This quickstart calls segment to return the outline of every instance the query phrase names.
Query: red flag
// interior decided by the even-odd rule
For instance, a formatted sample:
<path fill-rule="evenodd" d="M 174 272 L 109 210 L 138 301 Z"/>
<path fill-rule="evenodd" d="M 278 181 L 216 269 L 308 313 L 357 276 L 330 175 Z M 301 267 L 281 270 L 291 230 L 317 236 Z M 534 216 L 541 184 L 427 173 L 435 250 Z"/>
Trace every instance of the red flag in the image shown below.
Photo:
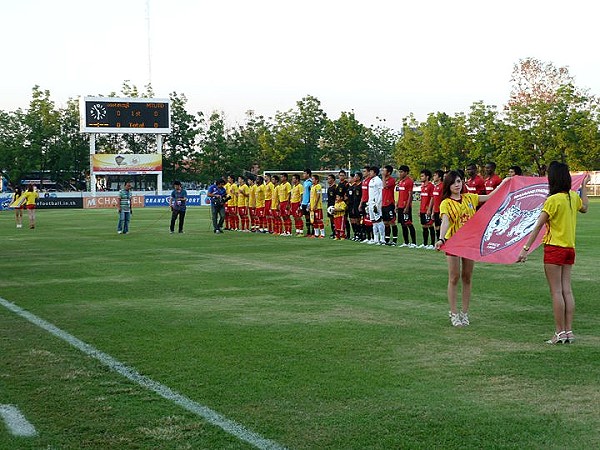
<path fill-rule="evenodd" d="M 536 223 L 548 194 L 548 185 L 546 177 L 529 177 L 515 176 L 501 186 L 491 199 L 486 202 L 476 214 L 447 241 L 442 247 L 445 252 L 477 261 L 505 264 L 515 263 L 522 248 Z M 581 187 L 585 174 L 572 175 L 572 189 L 577 190 Z M 542 241 L 543 234 L 541 231 L 530 250 L 535 249 Z"/>

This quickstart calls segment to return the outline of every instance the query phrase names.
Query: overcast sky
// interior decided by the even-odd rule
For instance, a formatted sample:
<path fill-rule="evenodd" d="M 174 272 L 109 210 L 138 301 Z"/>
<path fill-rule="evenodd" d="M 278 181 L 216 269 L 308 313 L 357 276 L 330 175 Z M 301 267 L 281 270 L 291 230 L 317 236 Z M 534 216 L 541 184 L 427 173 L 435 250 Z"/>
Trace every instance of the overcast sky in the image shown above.
<path fill-rule="evenodd" d="M 399 128 L 402 118 L 412 112 L 422 121 L 429 112 L 443 111 L 450 114 L 467 110 L 475 100 L 499 106 L 507 102 L 513 65 L 528 56 L 569 68 L 578 85 L 600 95 L 600 60 L 597 56 L 598 30 L 595 2 L 579 0 L 430 1 L 344 0 L 215 0 L 209 1 L 195 0 L 0 0 L 0 31 L 2 63 L 0 74 L 0 110 L 27 108 L 34 84 L 51 91 L 52 99 L 60 106 L 70 97 L 118 92 L 125 79 L 141 88 L 149 79 L 147 2 L 150 16 L 151 79 L 156 97 L 167 97 L 171 91 L 186 94 L 190 112 L 223 110 L 231 123 L 241 120 L 248 108 L 266 116 L 295 107 L 295 102 L 308 94 L 318 97 L 330 118 L 337 118 L 340 112 L 354 110 L 359 120 L 370 126 L 377 116 L 385 118 L 388 126 Z"/>

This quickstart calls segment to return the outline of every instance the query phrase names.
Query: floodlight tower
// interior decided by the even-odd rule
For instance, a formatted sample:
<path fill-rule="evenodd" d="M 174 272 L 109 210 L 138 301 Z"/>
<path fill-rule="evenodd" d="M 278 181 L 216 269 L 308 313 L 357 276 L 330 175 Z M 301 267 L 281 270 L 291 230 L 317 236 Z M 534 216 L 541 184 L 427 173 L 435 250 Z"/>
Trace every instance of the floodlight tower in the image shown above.
<path fill-rule="evenodd" d="M 151 52 L 151 40 L 150 17 L 150 0 L 146 0 L 146 15 L 147 37 L 147 42 L 148 64 L 148 85 L 152 85 L 152 75 Z"/>

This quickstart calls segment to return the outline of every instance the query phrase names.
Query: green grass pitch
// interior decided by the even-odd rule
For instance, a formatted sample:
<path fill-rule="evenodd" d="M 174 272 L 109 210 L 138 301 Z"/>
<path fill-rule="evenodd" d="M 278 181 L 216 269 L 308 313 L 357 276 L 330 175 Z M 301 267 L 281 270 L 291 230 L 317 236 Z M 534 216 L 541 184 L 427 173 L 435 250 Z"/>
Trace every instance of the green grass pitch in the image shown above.
<path fill-rule="evenodd" d="M 447 320 L 446 265 L 442 254 L 426 250 L 372 247 L 351 242 L 278 237 L 231 232 L 216 236 L 210 229 L 208 208 L 188 209 L 185 235 L 168 235 L 169 214 L 163 209 L 136 209 L 128 236 L 117 235 L 115 210 L 39 210 L 37 228 L 16 230 L 12 211 L 0 212 L 0 296 L 50 322 L 149 377 L 218 412 L 266 438 L 292 449 L 509 448 L 595 449 L 600 441 L 600 270 L 597 252 L 600 247 L 600 201 L 592 200 L 589 214 L 579 216 L 577 260 L 572 277 L 577 306 L 574 330 L 579 339 L 572 345 L 550 346 L 544 343 L 553 333 L 551 303 L 538 248 L 525 265 L 476 265 L 470 327 L 453 329 Z M 38 430 L 37 438 L 13 437 L 0 421 L 0 449 L 243 449 L 251 446 L 132 382 L 0 306 L 0 404 L 15 404 Z"/>

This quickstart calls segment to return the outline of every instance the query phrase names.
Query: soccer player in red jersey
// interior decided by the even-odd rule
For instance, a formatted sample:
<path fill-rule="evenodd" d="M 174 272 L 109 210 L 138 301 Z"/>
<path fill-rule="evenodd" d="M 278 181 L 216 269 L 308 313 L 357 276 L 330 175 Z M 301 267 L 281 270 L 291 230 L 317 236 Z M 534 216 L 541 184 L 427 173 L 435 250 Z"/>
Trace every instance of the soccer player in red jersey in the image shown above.
<path fill-rule="evenodd" d="M 429 215 L 433 217 L 434 228 L 436 235 L 436 240 L 439 239 L 439 231 L 441 224 L 440 209 L 440 205 L 442 200 L 443 180 L 444 175 L 444 171 L 437 169 L 433 174 L 433 184 L 432 199 L 431 199 L 428 211 Z"/>
<path fill-rule="evenodd" d="M 420 173 L 421 185 L 420 214 L 420 220 L 422 227 L 423 243 L 419 248 L 434 249 L 436 237 L 433 220 L 429 209 L 433 199 L 434 184 L 430 182 L 432 175 L 431 171 L 427 169 L 423 169 Z M 429 237 L 431 240 L 431 244 L 429 244 Z"/>
<path fill-rule="evenodd" d="M 467 174 L 468 178 L 464 184 L 466 188 L 466 192 L 468 193 L 480 195 L 485 195 L 486 191 L 485 184 L 483 179 L 477 172 L 477 166 L 474 164 L 470 164 L 466 169 Z"/>
<path fill-rule="evenodd" d="M 361 187 L 362 191 L 361 198 L 361 202 L 359 208 L 361 214 L 362 220 L 362 233 L 364 238 L 362 242 L 365 243 L 371 240 L 373 236 L 372 229 L 372 222 L 368 218 L 367 209 L 367 205 L 369 198 L 368 191 L 368 187 L 371 179 L 369 174 L 370 166 L 364 166 L 362 170 L 363 177 Z"/>
<path fill-rule="evenodd" d="M 486 179 L 484 179 L 484 183 L 486 194 L 490 194 L 492 192 L 501 184 L 502 180 L 495 172 L 496 168 L 496 164 L 493 162 L 488 162 L 485 166 Z"/>
<path fill-rule="evenodd" d="M 283 228 L 280 234 L 283 236 L 291 236 L 290 202 L 291 194 L 292 187 L 288 180 L 288 173 L 281 173 L 281 181 L 278 187 L 277 191 L 279 198 L 279 214 L 282 219 Z"/>
<path fill-rule="evenodd" d="M 405 165 L 401 165 L 398 170 L 399 175 L 398 179 L 397 188 L 399 192 L 397 206 L 397 214 L 402 228 L 404 243 L 400 246 L 416 248 L 416 231 L 412 222 L 412 196 L 414 187 L 414 183 L 412 179 L 409 175 L 409 167 Z M 409 245 L 409 233 L 411 241 Z"/>
<path fill-rule="evenodd" d="M 385 165 L 382 170 L 383 181 L 382 202 L 382 214 L 385 227 L 385 240 L 387 245 L 397 246 L 398 228 L 396 223 L 395 202 L 394 196 L 395 190 L 396 180 L 392 177 L 393 169 L 392 165 Z"/>

